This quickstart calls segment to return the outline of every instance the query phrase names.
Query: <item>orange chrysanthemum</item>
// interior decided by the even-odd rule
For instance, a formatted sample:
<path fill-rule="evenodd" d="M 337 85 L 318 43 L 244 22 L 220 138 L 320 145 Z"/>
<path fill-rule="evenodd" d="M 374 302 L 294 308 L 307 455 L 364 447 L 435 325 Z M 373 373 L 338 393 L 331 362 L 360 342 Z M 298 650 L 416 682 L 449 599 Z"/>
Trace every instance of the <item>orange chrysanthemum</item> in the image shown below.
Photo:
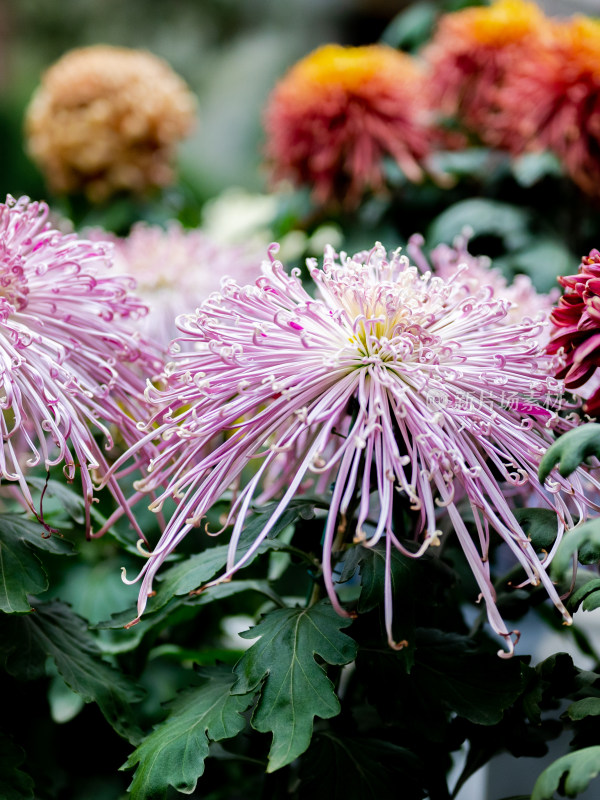
<path fill-rule="evenodd" d="M 459 118 L 466 127 L 479 135 L 482 140 L 491 144 L 498 144 L 497 121 L 499 106 L 498 95 L 507 76 L 516 65 L 530 56 L 550 34 L 550 22 L 535 4 L 526 0 L 497 0 L 491 6 L 468 8 L 442 17 L 434 37 L 423 53 L 431 68 L 431 89 L 435 103 L 445 115 Z"/>
<path fill-rule="evenodd" d="M 550 149 L 560 158 L 571 177 L 582 189 L 590 194 L 600 195 L 600 57 L 600 22 L 581 16 L 577 16 L 568 21 L 555 23 L 551 40 L 516 67 L 507 79 L 502 93 L 501 104 L 504 128 L 515 132 L 508 146 L 514 151 L 521 142 L 533 147 Z"/>
<path fill-rule="evenodd" d="M 188 134 L 194 122 L 195 100 L 182 79 L 162 60 L 147 52 L 103 45 L 98 45 L 69 51 L 45 73 L 28 109 L 25 123 L 29 153 L 43 172 L 52 190 L 61 193 L 84 193 L 93 201 L 102 201 L 120 191 L 142 193 L 151 188 L 169 184 L 173 178 L 171 162 L 175 145 Z"/>
<path fill-rule="evenodd" d="M 294 184 L 312 186 L 315 200 L 325 204 L 337 201 L 347 207 L 355 206 L 365 191 L 383 188 L 382 158 L 387 155 L 392 157 L 409 180 L 418 182 L 423 176 L 421 164 L 430 147 L 423 77 L 420 67 L 411 57 L 386 46 L 343 47 L 338 45 L 327 45 L 318 49 L 296 64 L 276 87 L 269 101 L 265 116 L 267 138 L 266 153 L 271 165 L 274 179 L 290 179 Z"/>

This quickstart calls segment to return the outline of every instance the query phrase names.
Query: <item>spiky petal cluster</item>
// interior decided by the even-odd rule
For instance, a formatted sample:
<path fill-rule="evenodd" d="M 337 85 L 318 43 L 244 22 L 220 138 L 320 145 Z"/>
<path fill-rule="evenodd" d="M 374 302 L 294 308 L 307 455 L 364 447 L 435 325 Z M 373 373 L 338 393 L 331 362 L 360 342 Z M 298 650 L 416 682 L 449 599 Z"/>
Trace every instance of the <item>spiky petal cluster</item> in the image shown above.
<path fill-rule="evenodd" d="M 513 67 L 507 78 L 501 94 L 501 126 L 506 132 L 504 139 L 507 147 L 514 151 L 524 147 L 549 149 L 557 155 L 571 178 L 586 192 L 593 195 L 600 195 L 600 64 L 598 58 L 600 47 L 600 21 L 577 16 L 569 20 L 555 23 L 552 28 L 552 36 Z"/>
<path fill-rule="evenodd" d="M 600 252 L 594 248 L 588 256 L 583 258 L 577 274 L 558 278 L 561 285 L 565 287 L 565 292 L 551 316 L 551 320 L 555 326 L 547 350 L 552 354 L 559 352 L 563 353 L 564 362 L 556 374 L 564 380 L 567 388 L 587 396 L 586 388 L 594 382 L 600 362 Z M 600 390 L 595 379 L 595 388 L 583 409 L 592 416 L 600 416 Z"/>
<path fill-rule="evenodd" d="M 577 476 L 570 485 L 558 475 L 549 495 L 537 482 L 537 466 L 550 440 L 556 414 L 546 407 L 549 394 L 560 397 L 561 386 L 551 375 L 553 365 L 535 340 L 539 325 L 529 321 L 507 326 L 508 302 L 492 297 L 489 288 L 465 297 L 459 272 L 449 280 L 422 274 L 397 252 L 388 257 L 381 246 L 351 257 L 326 250 L 323 267 L 307 263 L 319 297 L 310 297 L 295 272 L 289 275 L 274 257 L 275 245 L 256 285 L 243 287 L 232 281 L 203 303 L 196 314 L 178 322 L 184 334 L 197 340 L 195 352 L 178 354 L 167 370 L 165 390 L 149 393 L 160 406 L 147 439 L 160 436 L 165 450 L 152 462 L 145 489 L 167 488 L 153 506 L 157 511 L 168 496 L 181 501 L 144 567 L 138 609 L 142 614 L 158 567 L 190 531 L 201 527 L 206 511 L 232 487 L 236 490 L 229 518 L 233 525 L 225 580 L 249 559 L 294 496 L 313 486 L 313 491 L 332 491 L 324 535 L 323 573 L 330 599 L 340 613 L 345 613 L 336 596 L 333 566 L 338 534 L 349 531 L 357 544 L 369 547 L 384 539 L 387 551 L 386 612 L 388 635 L 392 644 L 390 555 L 393 547 L 413 557 L 439 542 L 438 511 L 445 509 L 484 597 L 490 622 L 512 652 L 513 640 L 496 607 L 488 560 L 492 531 L 500 535 L 524 569 L 526 583 L 542 583 L 566 620 L 570 618 L 545 570 L 549 557 L 541 562 L 505 500 L 498 480 L 516 484 L 529 482 L 534 496 L 558 511 L 557 547 L 564 527 L 573 521 L 560 489 L 565 488 L 583 514 L 585 502 Z M 235 553 L 252 502 L 280 498 L 259 537 L 241 557 Z M 393 522 L 393 505 L 398 495 L 417 512 L 420 546 L 406 546 Z M 469 529 L 457 505 L 459 497 L 469 505 L 475 521 Z"/>
<path fill-rule="evenodd" d="M 143 193 L 154 187 L 167 185 L 173 181 L 172 160 L 176 144 L 189 133 L 194 122 L 195 100 L 182 79 L 162 60 L 148 52 L 104 45 L 95 45 L 70 51 L 48 69 L 27 110 L 26 125 L 29 152 L 44 174 L 52 190 L 59 193 L 84 193 L 94 202 L 101 202 L 117 192 Z"/>
<path fill-rule="evenodd" d="M 474 256 L 468 250 L 468 239 L 463 236 L 457 237 L 452 246 L 441 244 L 432 250 L 428 261 L 423 252 L 423 240 L 421 236 L 415 235 L 410 238 L 407 252 L 422 271 L 432 270 L 434 274 L 447 279 L 451 278 L 460 267 L 460 279 L 465 296 L 476 294 L 486 286 L 494 298 L 509 302 L 509 309 L 505 319 L 505 324 L 514 324 L 526 319 L 546 323 L 560 293 L 557 288 L 546 294 L 538 294 L 529 276 L 522 274 L 516 275 L 510 284 L 499 269 L 493 267 L 490 259 L 486 256 Z M 545 324 L 540 328 L 538 339 L 543 344 L 547 344 L 549 337 L 549 326 Z"/>
<path fill-rule="evenodd" d="M 186 230 L 176 221 L 171 221 L 167 228 L 140 223 L 134 225 L 129 235 L 124 238 L 113 237 L 100 229 L 88 230 L 87 235 L 94 240 L 109 239 L 114 243 L 114 265 L 118 272 L 128 274 L 136 279 L 138 296 L 149 305 L 149 313 L 140 319 L 140 329 L 166 348 L 178 334 L 174 319 L 180 314 L 191 312 L 214 291 L 218 290 L 224 277 L 234 278 L 242 283 L 251 282 L 259 275 L 259 248 L 217 244 L 200 229 Z"/>
<path fill-rule="evenodd" d="M 275 179 L 289 179 L 296 184 L 311 186 L 317 201 L 323 203 L 339 202 L 348 207 L 356 205 L 365 191 L 378 190 L 383 186 L 382 160 L 385 155 L 394 159 L 407 178 L 415 183 L 422 178 L 421 162 L 428 153 L 430 142 L 423 76 L 417 63 L 407 55 L 385 46 L 344 47 L 326 44 L 296 64 L 276 87 L 271 96 L 265 113 L 266 151 Z"/>
<path fill-rule="evenodd" d="M 499 109 L 499 95 L 504 82 L 514 68 L 531 57 L 549 35 L 550 24 L 539 8 L 528 0 L 495 0 L 490 6 L 474 7 L 443 15 L 433 39 L 423 53 L 430 66 L 430 82 L 433 101 L 445 115 L 459 118 L 463 124 L 487 143 L 498 144 L 497 117 Z"/>
<path fill-rule="evenodd" d="M 9 197 L 0 207 L 0 423 L 3 445 L 0 451 L 1 480 L 18 482 L 27 505 L 36 513 L 27 481 L 28 469 L 39 465 L 47 470 L 60 464 L 67 479 L 72 482 L 80 472 L 88 514 L 93 494 L 92 470 L 106 471 L 108 467 L 102 445 L 95 440 L 98 433 L 103 435 L 107 449 L 113 446 L 108 424 L 113 422 L 128 445 L 140 437 L 135 425 L 144 408 L 144 387 L 138 372 L 153 372 L 160 368 L 152 347 L 135 333 L 132 321 L 148 309 L 132 294 L 133 280 L 109 273 L 110 262 L 103 246 L 52 230 L 46 205 L 23 198 L 16 201 Z M 125 501 L 114 477 L 109 484 L 119 503 Z"/>

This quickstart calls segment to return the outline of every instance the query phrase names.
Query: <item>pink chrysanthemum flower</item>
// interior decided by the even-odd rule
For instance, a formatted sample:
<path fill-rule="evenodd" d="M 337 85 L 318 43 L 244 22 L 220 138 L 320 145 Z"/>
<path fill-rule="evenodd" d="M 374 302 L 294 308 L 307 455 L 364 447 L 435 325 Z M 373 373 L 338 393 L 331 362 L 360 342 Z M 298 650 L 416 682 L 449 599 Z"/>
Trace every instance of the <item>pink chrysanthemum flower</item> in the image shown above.
<path fill-rule="evenodd" d="M 389 643 L 393 645 L 390 558 L 393 547 L 413 558 L 439 543 L 438 514 L 448 515 L 485 600 L 490 623 L 512 653 L 514 640 L 496 608 L 488 558 L 494 531 L 524 568 L 524 583 L 542 584 L 568 623 L 571 619 L 546 571 L 565 527 L 574 523 L 562 489 L 581 517 L 587 506 L 577 474 L 569 482 L 556 474 L 548 493 L 537 480 L 538 462 L 552 439 L 552 428 L 562 425 L 551 405 L 560 401 L 562 386 L 552 375 L 553 363 L 536 341 L 540 325 L 530 320 L 506 324 L 511 303 L 494 297 L 488 286 L 466 297 L 460 270 L 447 279 L 422 274 L 397 252 L 388 257 L 379 244 L 373 250 L 350 257 L 326 249 L 323 268 L 310 260 L 307 265 L 319 293 L 315 299 L 306 292 L 296 272 L 288 275 L 272 254 L 254 287 L 229 282 L 179 325 L 186 336 L 196 338 L 196 352 L 179 354 L 167 368 L 165 390 L 149 392 L 160 406 L 147 439 L 161 437 L 164 449 L 152 462 L 145 489 L 167 488 L 152 506 L 157 510 L 169 496 L 181 501 L 144 567 L 138 609 L 142 614 L 158 567 L 190 531 L 200 528 L 206 512 L 232 487 L 237 490 L 228 521 L 233 523 L 225 581 L 253 555 L 293 497 L 310 488 L 325 492 L 334 483 L 324 535 L 323 574 L 330 600 L 340 614 L 347 614 L 337 599 L 333 572 L 334 542 L 342 529 L 352 532 L 355 544 L 370 547 L 384 539 L 389 560 L 384 594 Z M 541 561 L 506 501 L 498 480 L 512 485 L 529 483 L 539 502 L 557 510 L 557 541 Z M 251 504 L 275 497 L 280 499 L 258 538 L 242 557 L 235 554 Z M 406 547 L 393 524 L 393 502 L 399 492 L 418 514 L 420 545 Z M 469 505 L 475 522 L 469 529 L 457 504 L 459 499 Z M 247 466 L 254 465 L 253 477 L 247 477 Z M 346 517 L 356 507 L 355 519 Z"/>
<path fill-rule="evenodd" d="M 26 505 L 37 515 L 27 481 L 28 470 L 39 465 L 47 470 L 60 464 L 68 481 L 74 481 L 80 472 L 87 512 L 86 531 L 90 528 L 89 511 L 94 491 L 92 471 L 107 472 L 108 466 L 104 450 L 112 447 L 111 423 L 117 427 L 119 435 L 128 445 L 140 437 L 135 424 L 144 412 L 144 385 L 139 372 L 154 372 L 161 367 L 150 345 L 133 332 L 132 320 L 147 310 L 132 294 L 132 280 L 111 274 L 104 246 L 55 231 L 47 220 L 49 211 L 45 204 L 9 197 L 0 207 L 0 356 L 3 365 L 0 383 L 1 428 L 4 448 L 0 449 L 0 469 L 3 480 L 18 482 Z M 114 476 L 109 481 L 110 489 L 126 510 L 127 504 Z M 96 442 L 96 434 L 102 434 L 106 444 Z"/>
<path fill-rule="evenodd" d="M 468 240 L 466 236 L 457 237 L 452 247 L 442 243 L 432 250 L 428 261 L 422 250 L 424 239 L 419 235 L 414 235 L 410 240 L 407 251 L 417 266 L 424 272 L 431 270 L 437 276 L 449 280 L 461 267 L 460 282 L 465 296 L 477 294 L 480 290 L 487 287 L 493 297 L 507 301 L 509 305 L 505 320 L 505 324 L 514 324 L 526 319 L 546 323 L 560 294 L 557 288 L 545 295 L 537 292 L 529 276 L 522 274 L 516 275 L 510 285 L 500 270 L 492 266 L 492 261 L 486 256 L 474 256 L 468 250 Z M 539 332 L 538 339 L 541 344 L 547 344 L 550 335 L 549 326 L 544 323 Z"/>
<path fill-rule="evenodd" d="M 490 6 L 474 7 L 443 15 L 433 38 L 423 54 L 430 67 L 430 88 L 433 103 L 447 116 L 457 117 L 486 143 L 494 145 L 499 144 L 498 124 L 499 94 L 506 79 L 521 62 L 529 59 L 550 34 L 550 23 L 536 4 L 527 0 L 495 0 Z"/>
<path fill-rule="evenodd" d="M 431 147 L 431 135 L 426 99 L 426 87 L 419 64 L 409 56 L 382 45 L 347 47 L 331 44 L 319 48 L 296 64 L 276 87 L 271 96 L 265 114 L 266 152 L 275 180 L 290 179 L 294 184 L 311 186 L 316 201 L 325 204 L 338 202 L 347 207 L 355 207 L 365 191 L 380 190 L 384 184 L 382 161 L 384 156 L 392 157 L 410 181 L 417 182 L 423 178 L 422 162 Z"/>
<path fill-rule="evenodd" d="M 198 305 L 214 291 L 218 290 L 224 277 L 235 278 L 239 283 L 253 282 L 260 273 L 258 265 L 266 250 L 260 256 L 256 247 L 252 253 L 247 247 L 217 244 L 201 230 L 185 230 L 177 221 L 171 221 L 167 228 L 140 223 L 134 225 L 129 235 L 124 238 L 115 237 L 97 228 L 86 232 L 93 240 L 108 239 L 114 243 L 114 264 L 117 271 L 135 277 L 139 297 L 149 305 L 149 313 L 138 321 L 140 330 L 165 347 L 179 334 L 174 320 L 182 313 L 192 313 Z M 187 346 L 183 340 L 177 344 Z"/>

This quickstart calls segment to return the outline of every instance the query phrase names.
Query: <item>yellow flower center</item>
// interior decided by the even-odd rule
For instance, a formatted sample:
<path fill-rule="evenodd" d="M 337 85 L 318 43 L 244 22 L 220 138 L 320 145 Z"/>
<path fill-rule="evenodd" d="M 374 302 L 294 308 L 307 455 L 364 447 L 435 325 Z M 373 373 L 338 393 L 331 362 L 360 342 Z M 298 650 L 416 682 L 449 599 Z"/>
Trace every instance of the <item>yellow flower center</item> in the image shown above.
<path fill-rule="evenodd" d="M 481 45 L 500 47 L 513 43 L 518 42 L 533 33 L 537 33 L 547 22 L 542 12 L 534 3 L 523 0 L 498 0 L 489 7 L 475 8 L 464 12 L 470 19 L 472 33 Z"/>
<path fill-rule="evenodd" d="M 387 46 L 373 45 L 358 47 L 346 47 L 330 44 L 319 48 L 300 61 L 291 71 L 290 78 L 299 82 L 323 85 L 334 85 L 349 92 L 358 92 L 366 82 L 392 74 L 400 75 L 417 73 L 417 68 L 410 57 Z"/>

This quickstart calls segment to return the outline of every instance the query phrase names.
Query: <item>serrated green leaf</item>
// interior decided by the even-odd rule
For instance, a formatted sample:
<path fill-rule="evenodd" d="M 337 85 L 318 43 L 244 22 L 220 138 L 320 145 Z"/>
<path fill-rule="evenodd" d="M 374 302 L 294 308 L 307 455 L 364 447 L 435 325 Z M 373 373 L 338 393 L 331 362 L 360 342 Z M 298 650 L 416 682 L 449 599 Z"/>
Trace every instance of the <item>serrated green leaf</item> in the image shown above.
<path fill-rule="evenodd" d="M 538 778 L 534 786 L 531 800 L 553 800 L 554 792 L 558 790 L 564 776 L 564 789 L 560 790 L 568 797 L 575 797 L 586 789 L 600 771 L 600 746 L 593 746 L 567 754 L 560 758 L 544 770 Z"/>
<path fill-rule="evenodd" d="M 134 798 L 153 800 L 166 797 L 169 785 L 186 794 L 191 794 L 204 770 L 204 762 L 209 753 L 209 741 L 218 741 L 236 736 L 245 727 L 245 720 L 241 715 L 252 703 L 254 692 L 232 695 L 231 688 L 236 678 L 229 668 L 222 666 L 197 669 L 198 674 L 207 679 L 203 685 L 185 690 L 170 705 L 170 713 L 166 720 L 157 726 L 129 758 L 121 769 L 129 769 L 138 765 L 129 790 Z"/>
<path fill-rule="evenodd" d="M 31 548 L 34 548 L 56 554 L 74 554 L 72 544 L 57 535 L 49 535 L 41 524 L 24 516 L 12 514 L 0 515 L 0 610 L 9 613 L 29 612 L 32 608 L 26 596 L 46 591 L 48 584 L 47 576 L 40 560 Z"/>
<path fill-rule="evenodd" d="M 159 578 L 159 588 L 156 595 L 149 601 L 147 611 L 152 612 L 157 610 L 173 597 L 187 594 L 197 589 L 210 580 L 226 565 L 228 553 L 228 545 L 211 548 L 187 558 L 164 572 Z M 293 503 L 284 511 L 255 555 L 270 549 L 285 548 L 286 543 L 278 541 L 276 537 L 289 526 L 313 510 L 313 503 L 302 501 Z M 242 556 L 259 536 L 270 516 L 270 508 L 266 507 L 263 512 L 253 516 L 244 528 L 237 551 L 238 558 Z M 251 564 L 252 559 L 246 563 Z"/>
<path fill-rule="evenodd" d="M 238 679 L 233 689 L 234 693 L 244 694 L 255 689 L 262 683 L 260 698 L 252 718 L 252 725 L 257 731 L 274 733 L 269 758 L 268 773 L 288 764 L 306 750 L 310 742 L 315 716 L 325 719 L 338 715 L 340 707 L 333 685 L 315 659 L 316 654 L 328 664 L 343 665 L 353 660 L 356 654 L 357 644 L 340 630 L 351 624 L 351 620 L 340 616 L 327 601 L 322 601 L 306 609 L 277 609 L 265 615 L 256 627 L 239 635 L 249 639 L 258 638 L 236 665 L 235 670 Z"/>
<path fill-rule="evenodd" d="M 540 482 L 543 484 L 554 468 L 558 465 L 559 474 L 563 477 L 567 477 L 582 463 L 588 458 L 592 456 L 600 458 L 600 423 L 586 423 L 563 434 L 552 444 L 541 459 L 538 474 Z"/>
<path fill-rule="evenodd" d="M 558 522 L 556 512 L 550 509 L 540 508 L 521 508 L 513 511 L 515 517 L 537 552 L 544 550 L 549 551 L 554 543 L 558 534 Z"/>
<path fill-rule="evenodd" d="M 35 800 L 33 779 L 19 768 L 25 759 L 25 752 L 9 738 L 0 732 L 0 797 L 4 800 Z"/>
<path fill-rule="evenodd" d="M 187 596 L 182 596 L 174 598 L 154 612 L 144 614 L 141 620 L 132 627 L 123 630 L 136 616 L 137 610 L 133 609 L 115 614 L 109 620 L 96 624 L 94 628 L 104 630 L 122 630 L 122 636 L 109 644 L 103 643 L 103 651 L 111 653 L 121 653 L 134 650 L 148 633 L 166 624 L 176 624 L 172 613 L 185 606 L 187 608 L 203 606 L 246 591 L 253 591 L 261 593 L 268 597 L 274 598 L 268 581 L 248 579 L 250 580 L 237 580 L 213 586 L 191 599 Z"/>
<path fill-rule="evenodd" d="M 574 721 L 580 720 L 588 716 L 600 716 L 600 698 L 596 697 L 587 697 L 574 702 L 568 707 L 566 712 L 570 719 Z"/>
<path fill-rule="evenodd" d="M 6 671 L 15 677 L 29 679 L 36 677 L 43 671 L 46 657 L 52 658 L 58 671 L 67 685 L 87 702 L 95 701 L 106 718 L 118 733 L 134 743 L 139 739 L 140 732 L 132 717 L 131 704 L 139 701 L 144 693 L 125 676 L 101 659 L 98 646 L 89 633 L 85 621 L 74 614 L 68 606 L 58 601 L 44 603 L 37 604 L 34 612 L 11 619 L 10 642 L 6 659 Z"/>
<path fill-rule="evenodd" d="M 581 524 L 565 533 L 552 562 L 551 569 L 552 575 L 559 578 L 570 566 L 573 555 L 587 545 L 589 550 L 600 547 L 600 516 Z"/>
<path fill-rule="evenodd" d="M 527 680 L 518 661 L 501 659 L 494 653 L 478 650 L 471 639 L 465 636 L 433 629 L 418 629 L 415 664 L 415 675 L 424 692 L 471 722 L 482 725 L 493 725 L 501 720 L 505 710 L 511 706 L 524 689 Z"/>
<path fill-rule="evenodd" d="M 314 738 L 301 763 L 299 798 L 303 800 L 328 800 L 338 797 L 348 800 L 398 800 L 400 785 L 402 800 L 413 800 L 423 797 L 422 784 L 423 765 L 415 754 L 405 748 L 374 738 L 342 736 L 329 732 L 319 732 Z"/>

